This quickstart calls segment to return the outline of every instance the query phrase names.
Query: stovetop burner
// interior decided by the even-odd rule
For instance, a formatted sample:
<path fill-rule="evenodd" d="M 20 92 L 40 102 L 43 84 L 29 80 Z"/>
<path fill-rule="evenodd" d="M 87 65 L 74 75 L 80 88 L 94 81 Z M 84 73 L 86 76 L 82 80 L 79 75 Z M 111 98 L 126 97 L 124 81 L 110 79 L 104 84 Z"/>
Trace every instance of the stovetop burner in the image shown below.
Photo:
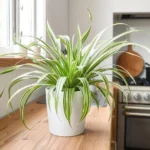
<path fill-rule="evenodd" d="M 145 79 L 147 78 L 141 78 L 137 77 L 135 78 L 134 78 L 136 82 L 136 85 L 134 82 L 131 78 L 127 78 L 126 80 L 129 85 L 136 86 L 150 86 L 150 82 Z M 122 85 L 126 85 L 125 84 L 123 80 L 120 80 L 120 84 Z"/>

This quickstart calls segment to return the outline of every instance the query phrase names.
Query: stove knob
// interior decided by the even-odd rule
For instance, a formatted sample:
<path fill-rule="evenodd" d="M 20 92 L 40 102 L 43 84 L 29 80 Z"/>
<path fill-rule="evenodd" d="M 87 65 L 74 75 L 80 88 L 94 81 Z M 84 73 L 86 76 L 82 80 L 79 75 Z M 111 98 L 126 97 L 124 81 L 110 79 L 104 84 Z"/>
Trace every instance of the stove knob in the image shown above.
<path fill-rule="evenodd" d="M 134 94 L 134 99 L 137 100 L 141 100 L 141 95 L 137 93 Z"/>
<path fill-rule="evenodd" d="M 130 93 L 127 93 L 127 100 L 131 100 L 132 97 Z"/>
<path fill-rule="evenodd" d="M 150 101 L 150 94 L 149 93 L 145 93 L 144 95 L 144 99 L 147 101 Z"/>

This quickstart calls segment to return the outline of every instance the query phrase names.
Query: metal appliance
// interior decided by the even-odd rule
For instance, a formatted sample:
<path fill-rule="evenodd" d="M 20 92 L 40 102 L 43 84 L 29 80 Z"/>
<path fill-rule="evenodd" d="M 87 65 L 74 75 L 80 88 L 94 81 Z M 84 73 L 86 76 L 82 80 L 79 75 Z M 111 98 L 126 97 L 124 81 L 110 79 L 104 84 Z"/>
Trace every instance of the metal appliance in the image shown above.
<path fill-rule="evenodd" d="M 117 150 L 150 150 L 150 87 L 140 86 L 131 86 L 131 93 L 133 94 L 130 94 L 128 89 L 126 86 L 122 86 L 126 92 L 127 94 L 128 102 L 126 102 L 126 100 L 122 92 L 118 92 L 118 106 L 117 133 Z"/>

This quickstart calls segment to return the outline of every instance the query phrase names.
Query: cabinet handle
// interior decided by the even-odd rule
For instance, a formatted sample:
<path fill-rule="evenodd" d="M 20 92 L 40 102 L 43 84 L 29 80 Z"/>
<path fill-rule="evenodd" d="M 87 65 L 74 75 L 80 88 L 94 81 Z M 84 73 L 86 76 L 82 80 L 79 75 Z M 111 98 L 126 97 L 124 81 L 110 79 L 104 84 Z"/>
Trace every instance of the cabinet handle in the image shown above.
<path fill-rule="evenodd" d="M 125 105 L 124 110 L 141 110 L 150 111 L 150 107 L 136 107 L 130 106 L 126 106 Z"/>
<path fill-rule="evenodd" d="M 150 114 L 144 113 L 135 113 L 125 112 L 126 117 L 127 116 L 131 116 L 144 117 L 150 117 Z"/>

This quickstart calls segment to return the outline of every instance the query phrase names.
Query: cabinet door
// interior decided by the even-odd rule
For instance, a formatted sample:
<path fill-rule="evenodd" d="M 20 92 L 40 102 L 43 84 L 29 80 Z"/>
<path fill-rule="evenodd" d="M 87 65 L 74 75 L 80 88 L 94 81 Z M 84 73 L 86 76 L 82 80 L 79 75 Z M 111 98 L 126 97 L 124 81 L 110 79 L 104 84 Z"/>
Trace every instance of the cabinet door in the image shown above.
<path fill-rule="evenodd" d="M 150 0 L 114 0 L 113 8 L 113 12 L 116 13 L 150 13 L 150 6 L 149 8 L 150 4 Z"/>
<path fill-rule="evenodd" d="M 76 34 L 77 26 L 79 23 L 82 33 L 89 27 L 90 23 L 88 15 L 87 8 L 91 11 L 93 17 L 92 24 L 92 29 L 89 37 L 87 41 L 87 43 L 102 30 L 106 27 L 112 24 L 113 24 L 113 6 L 112 8 L 113 1 L 111 0 L 69 0 L 69 32 L 71 37 L 75 32 Z M 112 28 L 111 28 L 102 36 L 102 40 L 104 40 L 112 38 L 113 34 Z M 108 64 L 112 64 L 112 58 L 111 58 L 104 62 L 104 65 Z M 111 79 L 111 76 L 110 77 Z"/>

